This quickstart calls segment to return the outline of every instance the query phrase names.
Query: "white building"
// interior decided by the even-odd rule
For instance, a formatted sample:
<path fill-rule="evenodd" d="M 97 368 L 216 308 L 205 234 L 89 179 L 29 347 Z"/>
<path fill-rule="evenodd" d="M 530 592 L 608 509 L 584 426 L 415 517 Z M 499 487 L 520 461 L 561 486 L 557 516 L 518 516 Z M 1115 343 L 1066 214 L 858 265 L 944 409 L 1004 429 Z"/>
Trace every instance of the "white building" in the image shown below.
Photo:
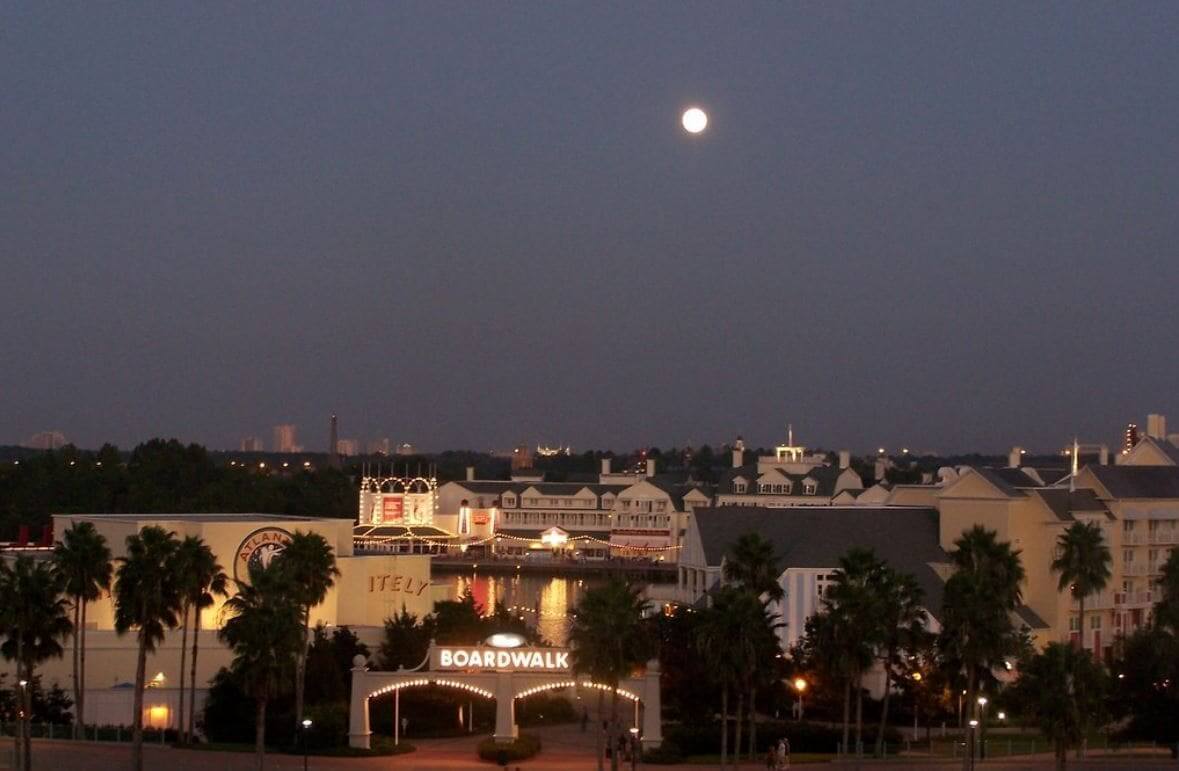
<path fill-rule="evenodd" d="M 544 482 L 541 473 L 516 474 L 510 482 L 469 479 L 442 485 L 439 490 L 439 522 L 453 523 L 454 531 L 481 546 L 490 546 L 496 553 L 521 556 L 586 558 L 627 557 L 662 561 L 675 561 L 691 511 L 711 503 L 711 496 L 699 486 L 680 479 L 655 474 L 654 461 L 648 462 L 646 475 L 612 473 L 607 459 L 596 482 Z"/>

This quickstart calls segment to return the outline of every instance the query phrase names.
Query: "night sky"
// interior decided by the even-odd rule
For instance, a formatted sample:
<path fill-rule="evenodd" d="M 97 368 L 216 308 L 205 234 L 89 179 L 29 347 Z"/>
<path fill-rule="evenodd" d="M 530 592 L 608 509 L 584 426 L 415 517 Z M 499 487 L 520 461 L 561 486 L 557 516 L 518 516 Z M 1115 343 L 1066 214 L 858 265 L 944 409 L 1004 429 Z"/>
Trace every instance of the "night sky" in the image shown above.
<path fill-rule="evenodd" d="M 571 443 L 575 449 L 782 440 L 788 420 L 812 447 L 1002 450 L 1013 443 L 1052 451 L 1073 438 L 1114 443 L 1126 422 L 1164 411 L 1179 425 L 1179 206 L 1179 3 L 910 3 L 431 3 L 4 4 L 0 16 L 0 444 L 56 428 L 84 447 L 170 436 L 223 448 L 291 421 L 310 450 L 326 447 L 328 413 L 340 414 L 342 437 L 389 437 L 425 448 L 505 448 L 517 442 Z M 709 131 L 691 138 L 678 126 L 681 110 L 694 103 L 709 111 Z"/>

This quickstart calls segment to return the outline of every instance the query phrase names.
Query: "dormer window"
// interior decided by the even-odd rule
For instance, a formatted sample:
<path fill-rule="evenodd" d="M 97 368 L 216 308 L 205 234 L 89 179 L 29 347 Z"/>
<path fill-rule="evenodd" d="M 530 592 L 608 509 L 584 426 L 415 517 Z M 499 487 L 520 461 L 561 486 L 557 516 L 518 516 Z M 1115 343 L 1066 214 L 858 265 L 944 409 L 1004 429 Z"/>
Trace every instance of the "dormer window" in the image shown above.
<path fill-rule="evenodd" d="M 772 486 L 767 483 L 759 483 L 759 492 L 763 494 L 769 494 L 772 490 Z"/>
<path fill-rule="evenodd" d="M 804 495 L 815 495 L 817 490 L 816 484 L 812 482 L 805 482 L 804 485 Z"/>
<path fill-rule="evenodd" d="M 736 494 L 742 494 L 746 492 L 746 483 L 743 481 L 739 481 L 734 483 L 733 487 Z"/>
<path fill-rule="evenodd" d="M 515 507 L 516 501 L 514 494 L 505 494 L 503 497 L 503 503 L 504 507 Z"/>

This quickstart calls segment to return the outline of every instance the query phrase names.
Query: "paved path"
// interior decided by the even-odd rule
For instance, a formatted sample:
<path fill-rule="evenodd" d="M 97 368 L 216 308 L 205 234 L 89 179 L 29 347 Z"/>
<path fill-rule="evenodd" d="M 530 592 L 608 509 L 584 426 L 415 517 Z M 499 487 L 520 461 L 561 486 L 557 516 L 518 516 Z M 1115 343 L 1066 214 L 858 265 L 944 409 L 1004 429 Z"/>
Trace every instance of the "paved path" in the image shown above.
<path fill-rule="evenodd" d="M 418 751 L 404 756 L 372 758 L 309 758 L 308 771 L 372 771 L 390 769 L 397 771 L 440 771 L 452 769 L 476 769 L 491 771 L 496 766 L 475 760 L 472 739 L 462 738 L 420 742 Z M 34 751 L 34 771 L 114 771 L 128 767 L 130 752 L 126 745 L 36 741 Z M 154 771 L 252 771 L 254 760 L 252 754 L 195 751 L 149 746 L 145 748 L 146 767 Z M 532 771 L 591 771 L 597 768 L 591 750 L 554 741 L 537 758 L 509 766 Z M 1082 762 L 1069 759 L 1069 769 L 1140 769 L 1144 771 L 1176 771 L 1179 763 L 1161 755 L 1156 758 L 1115 756 L 1089 759 Z M 1044 770 L 1052 767 L 1051 757 L 1042 756 L 1028 759 L 988 761 L 976 767 L 998 771 Z M 928 771 L 959 771 L 960 762 L 940 762 L 895 760 L 886 763 L 864 762 L 862 768 L 916 768 Z M 285 755 L 268 755 L 266 768 L 275 771 L 296 771 L 303 768 L 303 758 Z M 811 766 L 807 768 L 855 769 L 854 761 Z M 696 771 L 712 766 L 683 765 L 670 767 Z M 741 766 L 749 771 L 765 767 L 759 762 Z M 0 753 L 0 769 L 7 757 Z"/>

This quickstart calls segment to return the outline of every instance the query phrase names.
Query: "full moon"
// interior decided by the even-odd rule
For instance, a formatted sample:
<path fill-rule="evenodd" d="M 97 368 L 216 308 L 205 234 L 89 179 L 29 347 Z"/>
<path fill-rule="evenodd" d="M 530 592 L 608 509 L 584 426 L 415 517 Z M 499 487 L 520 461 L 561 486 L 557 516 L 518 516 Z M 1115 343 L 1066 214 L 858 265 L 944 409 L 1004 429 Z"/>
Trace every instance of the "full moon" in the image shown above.
<path fill-rule="evenodd" d="M 685 130 L 692 134 L 698 134 L 705 130 L 708 122 L 708 116 L 703 110 L 697 107 L 691 107 L 684 112 L 682 116 L 682 124 Z"/>

